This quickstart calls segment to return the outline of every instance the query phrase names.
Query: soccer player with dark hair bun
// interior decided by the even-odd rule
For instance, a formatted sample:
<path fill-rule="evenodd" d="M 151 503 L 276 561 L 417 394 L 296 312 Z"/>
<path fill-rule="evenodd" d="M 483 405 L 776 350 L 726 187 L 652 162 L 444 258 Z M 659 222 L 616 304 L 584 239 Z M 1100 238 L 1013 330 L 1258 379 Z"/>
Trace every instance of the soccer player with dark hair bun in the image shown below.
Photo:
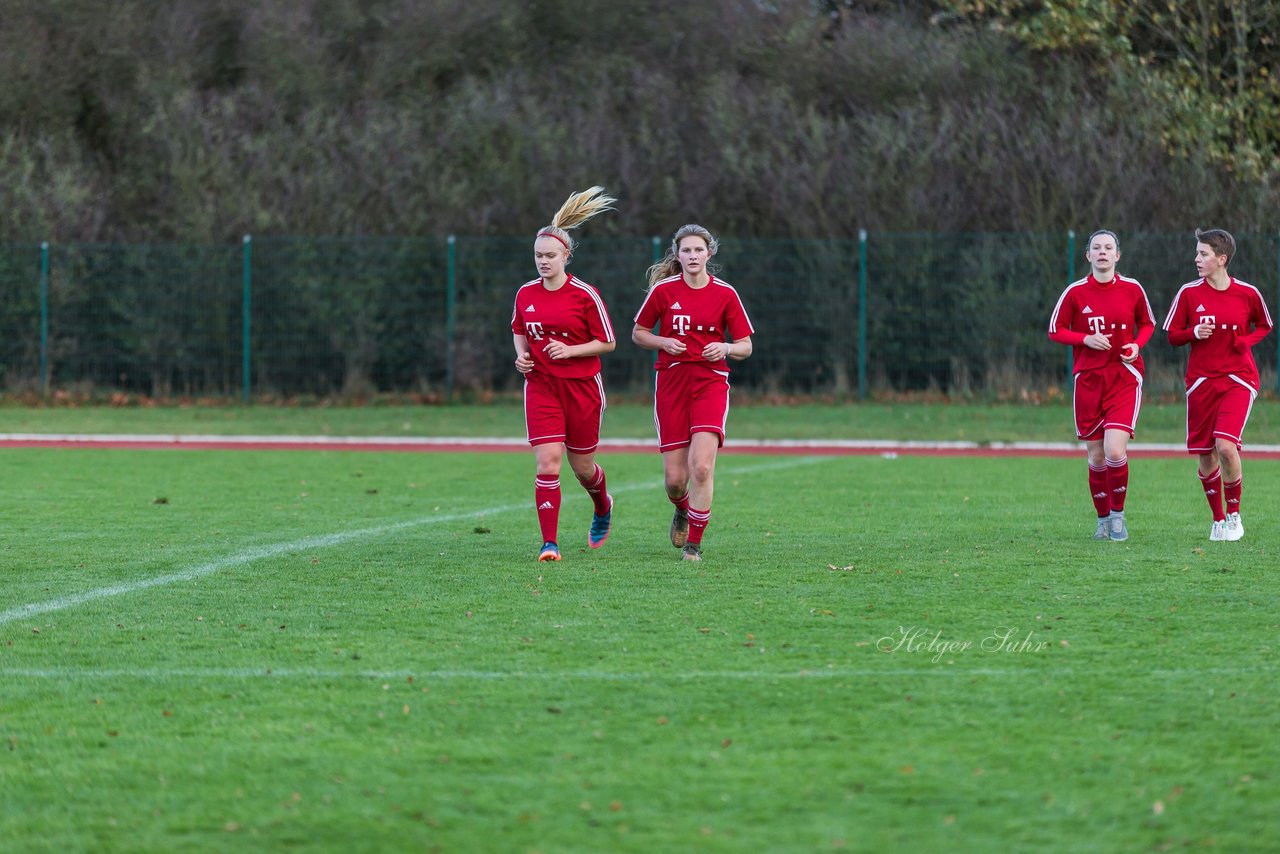
<path fill-rule="evenodd" d="M 1118 237 L 1110 230 L 1099 230 L 1090 236 L 1085 253 L 1092 267 L 1089 275 L 1069 285 L 1057 301 L 1048 328 L 1050 340 L 1073 347 L 1073 407 L 1077 437 L 1086 443 L 1088 458 L 1088 482 L 1097 517 L 1093 539 L 1123 541 L 1129 536 L 1124 513 L 1129 477 L 1126 448 L 1135 431 L 1141 403 L 1144 365 L 1139 353 L 1154 332 L 1153 313 L 1142 285 L 1115 272 L 1120 253 Z"/>
<path fill-rule="evenodd" d="M 1261 382 L 1251 348 L 1268 335 L 1274 326 L 1259 289 L 1233 277 L 1226 270 L 1237 248 L 1232 234 L 1220 229 L 1196 230 L 1195 262 L 1199 278 L 1179 288 L 1164 324 L 1171 345 L 1191 344 L 1186 371 L 1187 453 L 1199 455 L 1198 474 L 1213 516 L 1210 541 L 1237 541 L 1244 535 L 1240 513 L 1242 484 L 1241 438 Z"/>
<path fill-rule="evenodd" d="M 729 359 L 742 360 L 751 356 L 753 328 L 735 288 L 710 273 L 710 260 L 718 250 L 717 238 L 700 225 L 688 224 L 677 230 L 667 255 L 649 269 L 649 291 L 636 317 L 631 339 L 642 348 L 658 351 L 655 380 L 655 416 L 667 494 L 675 509 L 669 536 L 673 546 L 682 549 L 683 560 L 700 561 L 702 537 L 711 516 L 716 456 L 724 441 L 729 405 Z"/>
<path fill-rule="evenodd" d="M 606 209 L 616 201 L 597 186 L 570 196 L 548 225 L 537 232 L 533 254 L 539 277 L 521 286 L 516 295 L 511 326 L 516 357 L 515 366 L 525 379 L 524 406 L 528 441 L 534 447 L 536 463 L 535 506 L 544 543 L 539 553 L 538 561 L 561 561 L 557 532 L 561 497 L 559 474 L 565 451 L 574 474 L 593 500 L 594 512 L 588 535 L 588 546 L 599 549 L 610 535 L 613 498 L 607 493 L 605 472 L 594 460 L 606 403 L 599 355 L 614 351 L 616 342 L 606 305 L 596 289 L 565 271 L 577 244 L 568 231 Z"/>

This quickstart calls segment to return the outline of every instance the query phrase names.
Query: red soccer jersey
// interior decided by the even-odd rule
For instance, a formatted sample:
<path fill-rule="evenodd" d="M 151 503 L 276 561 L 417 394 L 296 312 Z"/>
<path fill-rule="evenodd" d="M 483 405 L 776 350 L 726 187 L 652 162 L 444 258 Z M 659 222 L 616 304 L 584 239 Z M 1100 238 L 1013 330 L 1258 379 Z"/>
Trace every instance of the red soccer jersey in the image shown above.
<path fill-rule="evenodd" d="M 739 340 L 751 336 L 754 331 L 736 289 L 712 275 L 707 285 L 692 289 L 684 280 L 682 274 L 658 282 L 650 291 L 635 318 L 635 324 L 647 330 L 660 323 L 659 336 L 680 339 L 686 346 L 685 353 L 672 355 L 660 349 L 655 368 L 660 371 L 680 362 L 704 364 L 720 373 L 728 374 L 728 361 L 709 362 L 702 358 L 701 352 L 708 344 Z"/>
<path fill-rule="evenodd" d="M 1189 387 L 1197 378 L 1233 375 L 1257 389 L 1261 383 L 1251 348 L 1271 331 L 1273 325 L 1263 298 L 1257 288 L 1232 277 L 1226 289 L 1219 291 L 1203 279 L 1187 283 L 1179 289 L 1164 323 L 1171 345 L 1191 344 L 1185 379 Z M 1215 329 L 1208 339 L 1199 340 L 1194 337 L 1194 328 L 1201 323 L 1214 323 Z"/>
<path fill-rule="evenodd" d="M 595 340 L 612 343 L 615 339 L 605 303 L 596 289 L 570 275 L 562 286 L 553 291 L 546 288 L 540 278 L 524 284 L 516 294 L 511 327 L 513 333 L 524 335 L 529 343 L 535 371 L 562 378 L 590 377 L 601 371 L 599 355 L 556 360 L 550 359 L 544 352 L 551 340 L 560 340 L 569 345 L 583 344 Z"/>
<path fill-rule="evenodd" d="M 1048 333 L 1052 341 L 1073 346 L 1073 372 L 1078 373 L 1120 363 L 1123 345 L 1136 342 L 1140 348 L 1147 343 L 1155 329 L 1153 314 L 1145 292 L 1139 282 L 1116 274 L 1111 282 L 1100 283 L 1091 275 L 1068 286 L 1061 295 L 1051 316 Z M 1084 337 L 1098 332 L 1110 335 L 1111 350 L 1095 350 L 1084 345 Z M 1140 356 L 1131 366 L 1144 373 L 1143 361 Z"/>

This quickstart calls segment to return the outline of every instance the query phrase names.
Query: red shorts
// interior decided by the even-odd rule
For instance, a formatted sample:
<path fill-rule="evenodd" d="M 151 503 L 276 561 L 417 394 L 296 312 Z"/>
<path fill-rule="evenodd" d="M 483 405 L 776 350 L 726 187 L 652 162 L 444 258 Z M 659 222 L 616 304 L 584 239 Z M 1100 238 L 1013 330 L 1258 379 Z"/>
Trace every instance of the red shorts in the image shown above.
<path fill-rule="evenodd" d="M 1233 375 L 1223 377 L 1199 378 L 1187 389 L 1187 451 L 1193 454 L 1207 454 L 1215 448 L 1217 438 L 1227 439 L 1241 448 L 1243 432 L 1257 393 L 1256 389 Z"/>
<path fill-rule="evenodd" d="M 1141 404 L 1142 376 L 1134 366 L 1121 363 L 1101 369 L 1084 371 L 1074 376 L 1073 407 L 1077 436 L 1084 441 L 1102 440 L 1106 429 L 1125 430 L 1131 438 L 1134 434 Z"/>
<path fill-rule="evenodd" d="M 676 364 L 655 373 L 655 419 L 661 452 L 689 446 L 693 433 L 710 432 L 717 434 L 719 446 L 723 446 L 729 405 L 729 383 L 727 374 L 688 364 Z"/>
<path fill-rule="evenodd" d="M 594 453 L 598 445 L 606 400 L 600 374 L 584 378 L 559 378 L 546 375 L 535 370 L 526 375 L 524 394 L 524 406 L 528 441 L 532 446 L 562 441 L 570 452 L 578 454 Z"/>

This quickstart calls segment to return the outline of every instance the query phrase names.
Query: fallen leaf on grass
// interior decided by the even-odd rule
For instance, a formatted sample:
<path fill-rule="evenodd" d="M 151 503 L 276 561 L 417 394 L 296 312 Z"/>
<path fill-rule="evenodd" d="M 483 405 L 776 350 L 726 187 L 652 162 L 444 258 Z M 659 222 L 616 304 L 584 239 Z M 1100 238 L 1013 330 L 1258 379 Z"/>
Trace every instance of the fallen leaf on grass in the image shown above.
<path fill-rule="evenodd" d="M 478 526 L 473 529 L 475 534 L 487 534 L 491 532 L 491 528 L 480 526 Z"/>

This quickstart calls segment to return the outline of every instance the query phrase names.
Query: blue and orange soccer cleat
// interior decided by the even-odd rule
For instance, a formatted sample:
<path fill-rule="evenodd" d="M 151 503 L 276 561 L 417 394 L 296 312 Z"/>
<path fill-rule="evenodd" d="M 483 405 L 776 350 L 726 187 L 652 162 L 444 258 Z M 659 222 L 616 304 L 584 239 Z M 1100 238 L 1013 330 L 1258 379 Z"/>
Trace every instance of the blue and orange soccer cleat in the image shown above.
<path fill-rule="evenodd" d="M 538 557 L 538 562 L 553 561 L 557 562 L 561 560 L 561 554 L 557 544 L 552 541 L 547 541 L 543 545 Z"/>
<path fill-rule="evenodd" d="M 614 500 L 609 494 L 609 509 L 602 515 L 593 513 L 593 517 L 588 536 L 588 543 L 591 548 L 597 549 L 604 545 L 611 533 L 611 519 Z"/>

